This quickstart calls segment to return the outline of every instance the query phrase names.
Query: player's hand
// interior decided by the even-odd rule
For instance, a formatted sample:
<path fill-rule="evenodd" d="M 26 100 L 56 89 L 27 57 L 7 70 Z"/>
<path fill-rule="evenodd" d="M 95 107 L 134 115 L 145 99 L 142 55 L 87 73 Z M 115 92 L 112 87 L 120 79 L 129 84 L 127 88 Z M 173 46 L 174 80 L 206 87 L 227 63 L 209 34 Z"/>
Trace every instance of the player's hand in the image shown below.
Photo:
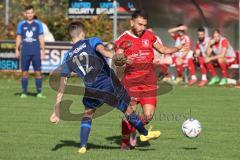
<path fill-rule="evenodd" d="M 212 39 L 211 38 L 210 43 L 211 46 L 215 44 L 216 43 L 214 39 Z"/>
<path fill-rule="evenodd" d="M 60 116 L 55 112 L 53 112 L 50 118 L 50 122 L 55 123 L 55 124 L 59 123 L 60 119 Z"/>
<path fill-rule="evenodd" d="M 185 43 L 180 45 L 176 48 L 178 48 L 180 52 L 188 52 L 190 48 L 190 45 L 187 43 Z"/>
<path fill-rule="evenodd" d="M 211 60 L 211 58 L 209 57 L 205 57 L 204 60 L 205 63 L 209 63 Z"/>
<path fill-rule="evenodd" d="M 153 64 L 156 65 L 169 64 L 167 65 L 173 64 L 173 58 L 170 56 L 166 56 L 166 57 L 159 59 L 155 59 L 153 60 Z"/>
<path fill-rule="evenodd" d="M 20 53 L 19 50 L 16 50 L 15 54 L 16 58 L 19 58 L 20 57 Z"/>
<path fill-rule="evenodd" d="M 115 64 L 117 66 L 122 66 L 126 64 L 126 58 L 124 54 L 122 53 L 120 53 L 116 54 L 118 53 L 114 54 L 112 58 L 113 64 Z"/>
<path fill-rule="evenodd" d="M 55 123 L 57 123 L 55 124 L 59 123 L 60 119 L 60 109 L 58 105 L 57 106 L 56 104 L 55 109 L 51 116 L 50 117 L 50 122 Z"/>

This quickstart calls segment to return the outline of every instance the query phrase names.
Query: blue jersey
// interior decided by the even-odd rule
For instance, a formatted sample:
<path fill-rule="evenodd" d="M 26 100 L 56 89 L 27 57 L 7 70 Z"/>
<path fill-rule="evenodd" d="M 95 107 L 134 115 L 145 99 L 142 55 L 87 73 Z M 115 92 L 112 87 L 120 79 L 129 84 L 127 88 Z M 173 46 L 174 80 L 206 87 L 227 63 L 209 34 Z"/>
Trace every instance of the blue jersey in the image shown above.
<path fill-rule="evenodd" d="M 85 86 L 85 90 L 83 99 L 83 103 L 86 108 L 91 108 L 96 109 L 94 108 L 101 106 L 104 102 L 112 106 L 117 108 L 122 111 L 125 111 L 130 101 L 130 98 L 127 92 L 115 74 L 113 70 L 111 70 L 107 63 L 105 59 L 100 53 L 96 51 L 96 47 L 103 42 L 97 37 L 87 39 L 78 41 L 69 51 L 65 54 L 63 63 L 61 66 L 61 76 L 65 77 L 69 77 L 71 72 L 75 72 L 80 77 L 83 79 Z"/>
<path fill-rule="evenodd" d="M 71 72 L 77 73 L 78 76 L 82 78 L 86 86 L 90 85 L 95 82 L 97 77 L 107 76 L 108 78 L 110 75 L 110 69 L 106 61 L 102 55 L 98 52 L 96 50 L 97 45 L 102 44 L 103 44 L 101 40 L 97 37 L 94 37 L 76 42 L 73 46 L 64 56 L 64 58 L 62 66 L 61 75 L 66 77 L 69 76 Z"/>
<path fill-rule="evenodd" d="M 32 23 L 28 23 L 27 20 L 23 20 L 19 22 L 17 28 L 17 34 L 21 36 L 22 40 L 21 47 L 21 54 L 24 55 L 33 55 L 40 54 L 40 47 L 39 36 L 42 35 L 43 35 L 43 27 L 41 22 L 37 20 L 33 20 L 33 22 Z"/>

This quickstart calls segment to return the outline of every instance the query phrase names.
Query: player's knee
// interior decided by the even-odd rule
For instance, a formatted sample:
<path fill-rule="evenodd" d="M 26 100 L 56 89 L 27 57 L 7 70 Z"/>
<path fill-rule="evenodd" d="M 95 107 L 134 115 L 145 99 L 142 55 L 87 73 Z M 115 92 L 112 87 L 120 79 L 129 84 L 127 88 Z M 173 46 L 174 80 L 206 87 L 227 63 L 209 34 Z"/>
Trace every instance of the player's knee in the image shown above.
<path fill-rule="evenodd" d="M 224 58 L 218 58 L 218 63 L 222 63 L 226 61 L 225 60 Z"/>
<path fill-rule="evenodd" d="M 35 74 L 35 78 L 39 78 L 37 79 L 42 78 L 41 76 L 41 72 L 40 71 L 36 71 Z"/>
<path fill-rule="evenodd" d="M 84 117 L 87 117 L 92 119 L 93 116 L 95 112 L 95 109 L 86 109 L 84 112 Z"/>
<path fill-rule="evenodd" d="M 27 78 L 28 76 L 28 72 L 24 72 L 26 71 L 22 72 L 22 78 Z"/>

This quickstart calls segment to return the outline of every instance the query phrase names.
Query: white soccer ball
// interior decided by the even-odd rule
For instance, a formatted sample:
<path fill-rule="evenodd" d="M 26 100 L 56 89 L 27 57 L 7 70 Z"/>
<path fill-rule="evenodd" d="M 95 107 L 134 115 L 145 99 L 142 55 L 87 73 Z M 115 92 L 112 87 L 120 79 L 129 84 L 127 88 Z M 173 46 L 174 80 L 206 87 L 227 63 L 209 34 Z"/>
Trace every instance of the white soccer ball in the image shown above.
<path fill-rule="evenodd" d="M 192 119 L 187 119 L 182 125 L 182 130 L 183 134 L 189 138 L 194 138 L 198 137 L 198 136 L 201 132 L 202 131 L 202 127 L 199 121 L 191 118 Z"/>

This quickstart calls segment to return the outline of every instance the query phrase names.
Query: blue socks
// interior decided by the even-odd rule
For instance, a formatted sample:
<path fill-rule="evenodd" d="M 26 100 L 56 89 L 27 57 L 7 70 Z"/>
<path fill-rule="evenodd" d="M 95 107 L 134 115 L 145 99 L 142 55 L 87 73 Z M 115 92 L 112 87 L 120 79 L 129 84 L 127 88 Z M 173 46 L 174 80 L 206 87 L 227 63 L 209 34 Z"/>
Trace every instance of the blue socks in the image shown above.
<path fill-rule="evenodd" d="M 37 93 L 41 93 L 42 91 L 42 78 L 35 78 L 35 82 L 37 91 Z M 23 94 L 27 94 L 28 82 L 28 78 L 22 78 L 22 92 Z"/>
<path fill-rule="evenodd" d="M 88 138 L 90 133 L 91 127 L 92 119 L 87 117 L 83 117 L 81 123 L 80 133 L 81 147 L 86 147 L 87 145 Z"/>
<path fill-rule="evenodd" d="M 134 113 L 129 114 L 131 115 L 126 116 L 127 119 L 134 127 L 135 128 L 137 129 L 139 133 L 146 136 L 148 133 L 148 132 L 145 128 L 143 123 L 142 122 L 136 114 L 137 113 L 132 112 Z"/>
<path fill-rule="evenodd" d="M 28 82 L 28 78 L 22 78 L 22 92 L 23 94 L 27 94 Z"/>
<path fill-rule="evenodd" d="M 42 78 L 36 78 L 35 81 L 36 85 L 37 93 L 41 93 L 42 91 Z"/>

